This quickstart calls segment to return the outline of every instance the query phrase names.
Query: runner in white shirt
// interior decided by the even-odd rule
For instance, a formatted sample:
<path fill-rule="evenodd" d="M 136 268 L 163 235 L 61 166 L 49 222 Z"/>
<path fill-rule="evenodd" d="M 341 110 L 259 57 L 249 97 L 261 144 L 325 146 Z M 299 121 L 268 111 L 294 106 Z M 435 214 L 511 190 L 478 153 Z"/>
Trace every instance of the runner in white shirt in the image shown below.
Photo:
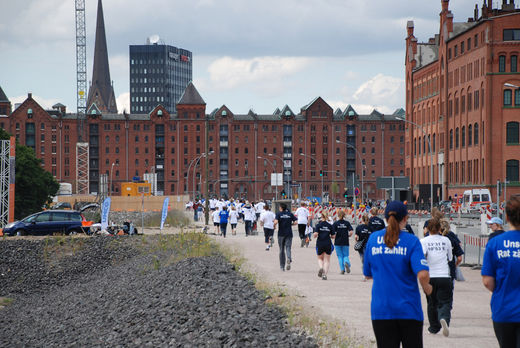
<path fill-rule="evenodd" d="M 304 202 L 301 202 L 300 207 L 296 210 L 295 215 L 297 217 L 298 229 L 299 234 L 301 241 L 301 247 L 305 246 L 306 240 L 306 229 L 308 225 L 309 227 L 310 222 L 309 218 L 310 214 L 309 210 L 305 207 L 308 205 Z"/>
<path fill-rule="evenodd" d="M 236 227 L 238 222 L 238 218 L 239 216 L 237 211 L 234 205 L 232 205 L 230 210 L 229 217 L 229 222 L 231 226 L 232 234 L 232 235 L 236 235 Z"/>
<path fill-rule="evenodd" d="M 447 237 L 440 235 L 441 227 L 441 222 L 439 218 L 431 218 L 428 223 L 429 236 L 422 239 L 421 241 L 423 252 L 428 263 L 430 278 L 430 283 L 433 288 L 432 294 L 427 297 L 427 312 L 430 325 L 428 331 L 433 334 L 438 333 L 441 329 L 444 336 L 449 336 L 449 327 L 451 316 L 451 311 L 453 292 L 452 290 L 453 284 L 450 273 L 448 262 L 452 260 L 452 246 L 451 242 Z"/>
<path fill-rule="evenodd" d="M 255 213 L 254 209 L 248 201 L 246 201 L 246 203 L 243 208 L 244 219 L 245 225 L 245 231 L 246 237 L 252 233 L 253 222 L 255 219 Z"/>
<path fill-rule="evenodd" d="M 213 220 L 215 229 L 215 234 L 218 235 L 220 234 L 220 211 L 218 210 L 214 210 L 212 213 Z"/>
<path fill-rule="evenodd" d="M 214 211 L 216 208 L 216 201 L 217 203 L 216 199 L 212 198 L 209 201 L 209 207 L 211 211 Z"/>
<path fill-rule="evenodd" d="M 256 218 L 256 220 L 258 220 L 260 216 L 261 213 L 263 212 L 265 204 L 263 201 L 259 201 L 255 206 Z"/>
<path fill-rule="evenodd" d="M 264 229 L 264 233 L 266 246 L 266 250 L 269 250 L 273 243 L 274 226 L 274 222 L 276 215 L 270 210 L 268 205 L 264 203 L 263 211 L 260 215 L 259 220 L 262 225 Z"/>

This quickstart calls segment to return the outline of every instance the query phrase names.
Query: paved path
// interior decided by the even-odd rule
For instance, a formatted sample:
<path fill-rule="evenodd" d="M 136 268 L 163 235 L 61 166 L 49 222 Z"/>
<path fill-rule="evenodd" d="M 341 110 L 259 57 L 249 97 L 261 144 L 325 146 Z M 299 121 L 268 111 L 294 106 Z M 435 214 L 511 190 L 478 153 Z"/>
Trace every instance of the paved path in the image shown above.
<path fill-rule="evenodd" d="M 279 267 L 277 244 L 269 251 L 265 251 L 265 247 L 263 235 L 244 237 L 243 225 L 239 224 L 237 236 L 228 235 L 228 238 L 215 237 L 215 239 L 226 245 L 238 248 L 248 261 L 250 267 L 265 280 L 285 286 L 303 296 L 303 300 L 310 306 L 319 310 L 346 324 L 345 330 L 363 341 L 368 342 L 366 346 L 376 345 L 371 325 L 370 315 L 371 281 L 363 281 L 359 254 L 353 250 L 351 238 L 351 253 L 352 273 L 345 275 L 340 274 L 337 258 L 334 252 L 331 258 L 331 265 L 327 282 L 317 277 L 318 269 L 314 245 L 314 240 L 309 248 L 300 248 L 300 241 L 298 237 L 293 238 L 293 262 L 291 271 L 282 272 Z M 428 323 L 426 313 L 426 302 L 423 294 L 423 310 L 425 314 L 424 337 L 425 347 L 498 347 L 493 331 L 489 303 L 491 294 L 482 286 L 479 270 L 463 269 L 466 282 L 456 282 L 450 335 L 447 339 L 442 334 L 432 335 L 427 332 Z M 294 228 L 295 236 L 299 235 Z"/>

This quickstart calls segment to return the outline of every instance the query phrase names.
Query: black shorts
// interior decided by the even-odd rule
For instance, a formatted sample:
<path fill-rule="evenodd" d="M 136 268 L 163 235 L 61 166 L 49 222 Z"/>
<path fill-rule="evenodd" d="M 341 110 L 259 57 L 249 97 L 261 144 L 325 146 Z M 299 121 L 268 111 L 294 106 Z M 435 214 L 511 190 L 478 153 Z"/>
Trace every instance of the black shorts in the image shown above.
<path fill-rule="evenodd" d="M 237 225 L 236 223 L 232 223 L 230 224 L 232 229 L 235 229 Z"/>
<path fill-rule="evenodd" d="M 298 224 L 298 228 L 299 236 L 302 240 L 303 239 L 306 237 L 305 231 L 306 233 L 307 225 L 308 224 Z"/>
<path fill-rule="evenodd" d="M 220 226 L 220 223 L 218 222 L 214 222 L 214 226 Z"/>
<path fill-rule="evenodd" d="M 326 253 L 327 255 L 331 255 L 334 250 L 334 247 L 332 243 L 328 244 L 318 244 L 316 247 L 317 256 L 318 255 L 322 255 L 320 254 Z"/>
<path fill-rule="evenodd" d="M 274 234 L 274 229 L 266 228 L 264 226 L 264 231 L 265 243 L 269 243 L 269 238 L 273 236 Z"/>

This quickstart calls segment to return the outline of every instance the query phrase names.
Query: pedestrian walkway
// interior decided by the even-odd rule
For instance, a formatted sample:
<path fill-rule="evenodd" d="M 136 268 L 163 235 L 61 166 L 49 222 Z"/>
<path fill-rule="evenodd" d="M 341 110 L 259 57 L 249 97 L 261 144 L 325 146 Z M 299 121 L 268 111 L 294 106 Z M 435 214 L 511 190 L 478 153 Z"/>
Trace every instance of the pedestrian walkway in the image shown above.
<path fill-rule="evenodd" d="M 235 236 L 230 235 L 226 238 L 214 237 L 221 243 L 239 249 L 251 268 L 263 279 L 271 283 L 283 285 L 299 294 L 310 308 L 321 310 L 323 314 L 346 323 L 346 331 L 363 341 L 370 342 L 366 346 L 375 345 L 375 338 L 373 334 L 370 317 L 371 281 L 363 281 L 360 258 L 350 245 L 350 258 L 352 265 L 350 274 L 341 275 L 335 251 L 332 255 L 328 280 L 323 280 L 317 277 L 318 268 L 314 240 L 308 248 L 300 248 L 299 237 L 293 238 L 292 259 L 291 270 L 283 272 L 279 269 L 278 248 L 276 243 L 270 251 L 266 251 L 262 233 L 257 236 L 246 237 L 241 233 Z M 426 312 L 426 302 L 424 294 L 422 296 L 424 320 L 424 347 L 498 347 L 493 331 L 489 304 L 491 295 L 483 286 L 481 282 L 480 271 L 463 268 L 466 282 L 455 282 L 454 305 L 449 337 L 445 338 L 442 334 L 432 335 L 427 332 L 428 322 Z M 294 230 L 295 237 L 298 232 Z"/>

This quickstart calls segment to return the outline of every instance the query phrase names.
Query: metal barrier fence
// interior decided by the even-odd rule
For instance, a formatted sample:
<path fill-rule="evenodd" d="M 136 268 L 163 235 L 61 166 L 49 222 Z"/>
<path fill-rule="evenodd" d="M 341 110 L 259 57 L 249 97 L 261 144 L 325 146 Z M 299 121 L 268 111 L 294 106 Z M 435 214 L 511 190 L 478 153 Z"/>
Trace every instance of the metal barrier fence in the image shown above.
<path fill-rule="evenodd" d="M 464 233 L 462 236 L 463 252 L 464 250 L 463 261 L 464 264 L 475 264 L 481 267 L 484 253 L 489 237 L 490 236 L 484 235 L 475 236 Z"/>

